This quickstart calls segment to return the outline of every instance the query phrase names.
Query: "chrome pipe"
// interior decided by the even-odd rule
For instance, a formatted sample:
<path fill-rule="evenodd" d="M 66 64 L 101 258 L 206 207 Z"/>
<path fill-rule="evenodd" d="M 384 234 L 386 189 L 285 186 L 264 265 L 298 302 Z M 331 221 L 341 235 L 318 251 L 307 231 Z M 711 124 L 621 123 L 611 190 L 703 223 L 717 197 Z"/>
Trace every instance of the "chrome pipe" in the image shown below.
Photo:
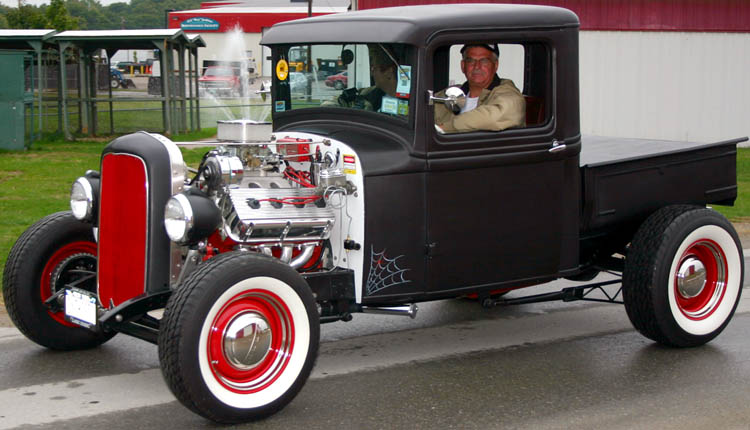
<path fill-rule="evenodd" d="M 418 310 L 418 306 L 415 304 L 410 304 L 410 305 L 390 307 L 382 307 L 362 306 L 360 310 L 364 313 L 389 315 L 402 316 L 407 316 L 412 319 L 416 318 Z"/>
<path fill-rule="evenodd" d="M 283 262 L 285 263 L 289 263 L 291 261 L 293 249 L 293 246 L 289 245 L 286 245 L 282 247 L 282 253 L 279 259 Z"/>
<path fill-rule="evenodd" d="M 289 263 L 292 268 L 296 269 L 301 267 L 309 261 L 315 249 L 316 245 L 314 242 L 310 244 L 304 244 L 302 252 L 295 258 Z"/>

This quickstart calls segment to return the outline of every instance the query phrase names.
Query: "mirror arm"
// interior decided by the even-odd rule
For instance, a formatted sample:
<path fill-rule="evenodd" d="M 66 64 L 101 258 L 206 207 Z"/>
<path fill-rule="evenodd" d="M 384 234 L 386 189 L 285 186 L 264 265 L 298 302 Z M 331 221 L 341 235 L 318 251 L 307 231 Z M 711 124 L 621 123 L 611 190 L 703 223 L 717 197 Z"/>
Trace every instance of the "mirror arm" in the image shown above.
<path fill-rule="evenodd" d="M 434 102 L 445 103 L 451 102 L 455 102 L 457 98 L 451 97 L 438 97 L 434 96 L 434 92 L 431 90 L 427 90 L 427 94 L 428 104 L 430 106 L 434 105 Z"/>

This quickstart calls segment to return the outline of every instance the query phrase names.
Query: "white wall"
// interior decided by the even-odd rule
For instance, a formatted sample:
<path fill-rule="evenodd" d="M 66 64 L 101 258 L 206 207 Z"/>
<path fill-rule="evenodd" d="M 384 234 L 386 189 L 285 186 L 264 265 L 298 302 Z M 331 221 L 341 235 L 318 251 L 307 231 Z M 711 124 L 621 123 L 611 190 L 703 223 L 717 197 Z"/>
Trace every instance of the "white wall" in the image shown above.
<path fill-rule="evenodd" d="M 584 134 L 709 142 L 750 135 L 750 122 L 747 117 L 750 106 L 750 34 L 736 33 L 626 32 L 589 32 L 580 33 L 580 65 L 581 127 Z"/>
<path fill-rule="evenodd" d="M 261 46 L 260 47 L 261 34 L 257 33 L 242 33 L 241 40 L 234 40 L 235 35 L 231 33 L 199 33 L 206 44 L 206 48 L 199 48 L 198 52 L 199 68 L 204 60 L 237 61 L 242 61 L 242 52 L 245 50 L 250 50 L 258 68 L 259 76 L 263 71 L 263 66 Z"/>

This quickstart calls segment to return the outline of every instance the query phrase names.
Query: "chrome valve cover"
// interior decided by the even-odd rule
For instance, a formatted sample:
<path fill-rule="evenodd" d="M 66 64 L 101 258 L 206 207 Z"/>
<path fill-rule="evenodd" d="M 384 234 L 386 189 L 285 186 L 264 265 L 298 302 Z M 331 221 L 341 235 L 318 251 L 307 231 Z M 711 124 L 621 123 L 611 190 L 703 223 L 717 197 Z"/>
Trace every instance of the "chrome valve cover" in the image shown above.
<path fill-rule="evenodd" d="M 315 188 L 292 188 L 276 189 L 244 188 L 242 189 L 231 189 L 222 198 L 220 204 L 224 220 L 224 232 L 233 240 L 239 243 L 252 244 L 276 241 L 283 242 L 315 241 L 328 239 L 335 220 L 334 210 L 325 204 Z"/>

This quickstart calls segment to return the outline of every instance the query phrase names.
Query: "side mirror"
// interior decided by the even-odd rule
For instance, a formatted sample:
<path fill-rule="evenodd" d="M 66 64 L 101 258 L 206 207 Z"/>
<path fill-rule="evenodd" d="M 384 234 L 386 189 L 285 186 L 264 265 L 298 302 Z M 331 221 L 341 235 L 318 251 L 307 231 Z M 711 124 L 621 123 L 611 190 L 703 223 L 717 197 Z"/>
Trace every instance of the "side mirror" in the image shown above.
<path fill-rule="evenodd" d="M 270 94 L 271 90 L 271 81 L 264 81 L 263 83 L 262 81 L 260 88 L 256 93 L 256 94 L 260 94 L 261 99 L 265 102 L 268 94 Z"/>
<path fill-rule="evenodd" d="M 458 87 L 448 87 L 445 92 L 445 97 L 435 97 L 432 91 L 428 89 L 428 104 L 432 105 L 436 102 L 445 104 L 447 108 L 455 114 L 459 114 L 466 103 L 465 93 Z"/>

